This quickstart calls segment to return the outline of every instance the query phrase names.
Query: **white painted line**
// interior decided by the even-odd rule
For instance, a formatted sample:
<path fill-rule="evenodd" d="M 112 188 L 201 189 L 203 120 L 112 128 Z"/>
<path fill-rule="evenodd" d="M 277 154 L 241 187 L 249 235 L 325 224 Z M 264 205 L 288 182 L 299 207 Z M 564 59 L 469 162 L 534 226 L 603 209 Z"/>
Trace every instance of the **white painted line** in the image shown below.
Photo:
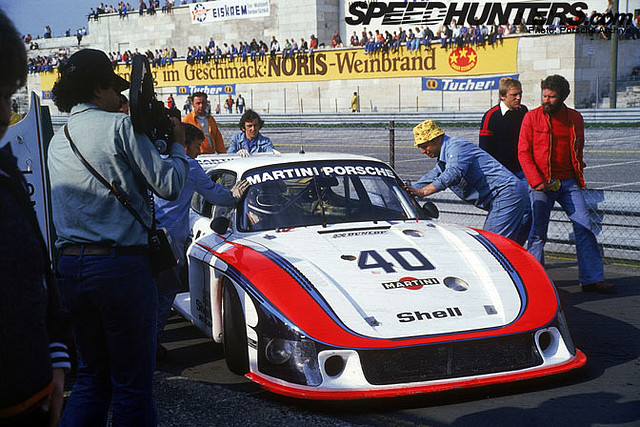
<path fill-rule="evenodd" d="M 585 170 L 589 169 L 589 170 L 597 168 L 600 168 L 614 166 L 623 166 L 632 164 L 636 163 L 640 163 L 640 160 L 636 160 L 632 161 L 625 162 L 606 164 L 602 165 L 592 166 L 585 167 Z"/>

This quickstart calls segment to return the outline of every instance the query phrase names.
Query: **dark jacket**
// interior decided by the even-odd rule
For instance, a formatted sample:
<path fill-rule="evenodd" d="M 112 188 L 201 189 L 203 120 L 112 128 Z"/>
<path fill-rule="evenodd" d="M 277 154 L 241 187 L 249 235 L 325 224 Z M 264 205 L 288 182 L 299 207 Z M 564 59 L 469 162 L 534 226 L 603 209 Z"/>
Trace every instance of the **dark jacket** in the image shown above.
<path fill-rule="evenodd" d="M 69 339 L 69 323 L 61 305 L 58 289 L 51 270 L 48 254 L 27 189 L 27 184 L 18 166 L 8 143 L 0 152 L 0 377 L 0 420 L 21 412 L 47 395 L 52 379 L 53 367 L 70 368 L 67 350 Z"/>
<path fill-rule="evenodd" d="M 481 128 L 479 134 L 479 146 L 490 154 L 512 172 L 515 174 L 522 170 L 518 158 L 518 143 L 521 126 L 524 116 L 528 111 L 527 106 L 521 105 L 517 110 L 509 110 L 503 115 L 499 103 L 484 114 L 481 123 Z"/>

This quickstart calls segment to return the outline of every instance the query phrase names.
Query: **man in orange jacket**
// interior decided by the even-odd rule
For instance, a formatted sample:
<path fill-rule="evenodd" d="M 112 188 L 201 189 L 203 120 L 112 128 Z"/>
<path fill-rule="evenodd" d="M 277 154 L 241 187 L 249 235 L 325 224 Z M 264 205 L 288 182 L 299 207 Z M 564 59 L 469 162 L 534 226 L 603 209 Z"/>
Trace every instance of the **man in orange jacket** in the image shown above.
<path fill-rule="evenodd" d="M 583 191 L 585 184 L 583 172 L 584 122 L 580 113 L 567 107 L 564 103 L 570 92 L 569 82 L 563 77 L 555 74 L 544 79 L 541 84 L 543 105 L 525 114 L 519 137 L 518 158 L 531 189 L 530 195 L 532 204 L 532 225 L 528 240 L 528 250 L 544 266 L 544 246 L 547 240 L 547 233 L 551 209 L 557 200 L 573 223 L 581 291 L 586 292 L 611 293 L 614 285 L 603 281 L 603 260 L 595 235 L 593 226 L 585 201 Z"/>
<path fill-rule="evenodd" d="M 223 139 L 215 120 L 207 111 L 208 100 L 206 92 L 195 92 L 192 96 L 192 103 L 193 111 L 184 117 L 182 121 L 198 127 L 203 131 L 205 138 L 201 146 L 201 154 L 221 154 L 226 153 Z"/>

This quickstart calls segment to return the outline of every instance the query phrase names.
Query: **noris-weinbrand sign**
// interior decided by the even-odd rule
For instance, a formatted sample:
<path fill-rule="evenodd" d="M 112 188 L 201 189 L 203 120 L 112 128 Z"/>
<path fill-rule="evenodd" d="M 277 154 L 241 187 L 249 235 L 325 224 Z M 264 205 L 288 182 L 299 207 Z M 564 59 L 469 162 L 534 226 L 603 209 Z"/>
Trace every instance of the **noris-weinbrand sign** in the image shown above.
<path fill-rule="evenodd" d="M 307 82 L 337 80 L 385 78 L 422 77 L 461 77 L 485 75 L 517 74 L 517 58 L 518 39 L 510 38 L 497 45 L 481 49 L 476 49 L 470 46 L 447 50 L 438 48 L 415 51 L 407 51 L 403 49 L 382 54 L 365 54 L 362 48 L 318 50 L 312 55 L 300 55 L 293 57 L 278 55 L 273 58 L 268 56 L 261 60 L 233 61 L 211 61 L 207 64 L 188 65 L 184 60 L 176 61 L 172 64 L 164 67 L 153 67 L 151 71 L 157 88 L 167 87 L 220 86 L 220 92 L 230 93 L 223 87 L 236 84 L 252 84 L 290 82 Z M 57 71 L 40 73 L 42 91 L 50 91 L 58 77 Z M 129 81 L 131 68 L 120 64 L 116 69 L 116 73 Z"/>

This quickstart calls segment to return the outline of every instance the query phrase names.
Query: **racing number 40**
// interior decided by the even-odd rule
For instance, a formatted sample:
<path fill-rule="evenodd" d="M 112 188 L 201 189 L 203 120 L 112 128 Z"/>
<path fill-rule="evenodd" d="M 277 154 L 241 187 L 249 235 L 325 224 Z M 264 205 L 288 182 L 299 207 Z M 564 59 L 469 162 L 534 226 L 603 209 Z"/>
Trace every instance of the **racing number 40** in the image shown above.
<path fill-rule="evenodd" d="M 430 270 L 435 268 L 416 248 L 395 248 L 386 250 L 401 267 L 407 271 Z M 374 250 L 365 250 L 360 253 L 358 260 L 358 267 L 363 270 L 368 269 L 381 268 L 388 273 L 392 273 L 396 271 L 394 263 L 386 260 L 381 254 Z"/>

